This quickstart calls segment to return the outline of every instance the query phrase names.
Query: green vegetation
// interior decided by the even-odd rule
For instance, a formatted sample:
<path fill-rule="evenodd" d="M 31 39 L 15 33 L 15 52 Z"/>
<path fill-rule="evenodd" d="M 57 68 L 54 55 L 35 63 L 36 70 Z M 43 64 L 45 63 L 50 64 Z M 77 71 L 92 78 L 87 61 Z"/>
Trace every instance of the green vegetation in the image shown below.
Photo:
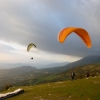
<path fill-rule="evenodd" d="M 90 57 L 85 57 L 82 59 L 78 61 L 71 63 L 68 64 L 63 66 L 60 66 L 60 63 L 58 67 L 48 68 L 48 65 L 47 68 L 38 69 L 34 67 L 28 66 L 24 66 L 15 68 L 7 69 L 0 69 L 0 91 L 2 91 L 4 87 L 5 84 L 12 84 L 13 86 L 18 85 L 25 85 L 23 86 L 40 84 L 46 83 L 62 81 L 68 80 L 72 79 L 70 77 L 70 72 L 73 71 L 76 73 L 75 79 L 80 79 L 86 77 L 86 72 L 89 71 L 91 76 L 95 76 L 96 74 L 96 76 L 100 74 L 100 63 L 97 62 L 100 62 L 100 56 L 88 56 Z"/>
<path fill-rule="evenodd" d="M 9 100 L 99 100 L 100 96 L 99 93 L 100 95 L 100 63 L 95 63 L 97 64 L 91 64 L 83 66 L 75 67 L 64 71 L 59 73 L 49 73 L 51 72 L 46 73 L 47 71 L 48 70 L 43 71 L 45 72 L 39 75 L 41 76 L 34 77 L 27 77 L 26 79 L 27 73 L 24 80 L 20 80 L 19 82 L 15 82 L 15 84 L 12 84 L 12 88 L 9 89 L 5 91 L 3 91 L 3 93 L 13 91 L 16 89 L 21 88 L 22 88 L 26 91 L 24 93 L 14 97 L 6 99 Z M 70 72 L 73 71 L 76 73 L 75 80 L 73 81 L 71 81 Z M 86 79 L 86 74 L 87 70 L 90 74 L 90 75 L 89 79 Z M 4 88 L 8 87 L 8 85 L 7 84 L 3 85 L 5 86 Z M 21 79 L 20 75 L 19 78 L 20 79 Z M 27 74 L 30 75 L 30 73 Z M 31 75 L 32 76 L 32 72 Z M 23 77 L 24 79 L 24 76 Z"/>
<path fill-rule="evenodd" d="M 24 86 L 27 85 L 25 86 L 29 85 L 33 85 L 46 83 L 57 82 L 62 81 L 71 80 L 70 73 L 72 71 L 74 71 L 76 74 L 75 79 L 81 79 L 86 77 L 86 72 L 88 71 L 92 77 L 100 75 L 100 63 L 95 63 L 97 64 L 91 64 L 83 66 L 81 66 L 69 69 L 70 70 L 65 70 L 64 72 L 58 73 L 52 73 L 48 74 L 50 73 L 44 74 L 42 74 L 42 75 L 35 78 L 31 78 L 23 81 L 18 82 L 14 85 L 22 85 Z"/>
<path fill-rule="evenodd" d="M 51 83 L 44 84 L 31 86 L 24 86 L 14 87 L 11 89 L 3 92 L 3 93 L 5 92 L 9 92 L 19 88 L 23 88 L 25 91 L 24 93 L 17 96 L 12 97 L 7 99 L 8 100 L 99 100 L 100 98 L 100 76 L 96 77 L 91 77 L 88 79 L 85 78 L 72 81 L 63 81 Z"/>

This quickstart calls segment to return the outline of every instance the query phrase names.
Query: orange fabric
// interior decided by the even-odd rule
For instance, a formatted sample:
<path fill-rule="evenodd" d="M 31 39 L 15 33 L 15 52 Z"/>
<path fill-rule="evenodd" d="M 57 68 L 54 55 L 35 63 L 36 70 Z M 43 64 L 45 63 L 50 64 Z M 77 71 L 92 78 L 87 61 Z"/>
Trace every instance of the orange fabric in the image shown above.
<path fill-rule="evenodd" d="M 88 33 L 85 29 L 73 27 L 66 27 L 68 28 L 64 28 L 63 31 L 62 29 L 58 35 L 58 41 L 61 43 L 63 43 L 67 37 L 69 35 L 73 32 L 74 32 L 81 38 L 88 48 L 90 48 L 92 45 L 90 37 Z"/>

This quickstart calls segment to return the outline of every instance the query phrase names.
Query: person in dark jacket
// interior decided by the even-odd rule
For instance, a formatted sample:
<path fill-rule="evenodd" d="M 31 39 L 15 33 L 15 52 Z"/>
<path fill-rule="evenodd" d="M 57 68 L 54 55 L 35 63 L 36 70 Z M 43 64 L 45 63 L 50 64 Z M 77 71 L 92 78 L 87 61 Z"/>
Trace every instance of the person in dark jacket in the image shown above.
<path fill-rule="evenodd" d="M 75 73 L 73 72 L 71 72 L 71 77 L 73 81 L 75 77 Z"/>

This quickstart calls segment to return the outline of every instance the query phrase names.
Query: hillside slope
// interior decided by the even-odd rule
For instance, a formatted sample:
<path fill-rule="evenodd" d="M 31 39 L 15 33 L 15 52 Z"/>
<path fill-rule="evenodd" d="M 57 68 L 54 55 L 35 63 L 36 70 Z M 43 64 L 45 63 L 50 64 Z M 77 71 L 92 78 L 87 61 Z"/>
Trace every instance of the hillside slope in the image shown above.
<path fill-rule="evenodd" d="M 29 85 L 41 84 L 45 83 L 56 82 L 68 80 L 71 80 L 70 73 L 70 72 L 74 71 L 76 75 L 75 78 L 75 79 L 79 79 L 87 77 L 86 76 L 86 72 L 88 71 L 90 75 L 90 76 L 94 77 L 95 76 L 99 76 L 100 74 L 100 63 L 96 63 L 94 64 L 90 64 L 83 66 L 81 66 L 69 69 L 64 71 L 60 73 L 54 73 L 48 74 L 50 73 L 42 74 L 42 75 L 37 77 L 33 79 L 33 78 L 28 79 L 17 83 L 16 85 L 26 85 L 24 86 Z"/>
<path fill-rule="evenodd" d="M 82 79 L 81 79 L 73 81 L 65 81 L 61 82 L 49 83 L 40 85 L 30 86 L 25 86 L 15 87 L 9 90 L 8 90 L 4 92 L 9 92 L 14 90 L 20 88 L 24 89 L 25 91 L 24 93 L 17 96 L 12 97 L 7 99 L 8 100 L 99 100 L 100 98 L 100 77 L 94 77 L 96 78 Z"/>

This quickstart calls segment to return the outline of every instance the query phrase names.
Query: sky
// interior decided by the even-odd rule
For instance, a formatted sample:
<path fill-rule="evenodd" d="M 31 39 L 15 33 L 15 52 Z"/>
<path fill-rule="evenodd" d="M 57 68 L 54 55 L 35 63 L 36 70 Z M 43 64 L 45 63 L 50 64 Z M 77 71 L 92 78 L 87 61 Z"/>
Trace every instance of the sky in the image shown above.
<path fill-rule="evenodd" d="M 99 12 L 100 6 L 100 1 L 98 0 L 0 0 L 0 64 L 16 64 L 16 63 L 20 64 L 24 64 L 36 66 L 41 65 L 41 66 L 47 64 L 54 63 L 71 62 L 76 61 L 86 56 L 95 55 L 100 55 L 100 32 L 99 28 L 100 24 L 100 10 Z M 92 42 L 92 46 L 90 49 L 86 47 L 81 39 L 74 33 L 68 36 L 68 37 L 64 43 L 59 43 L 57 39 L 58 34 L 62 29 L 68 27 L 72 27 L 70 26 L 76 27 L 80 27 L 86 29 L 90 36 Z M 27 52 L 27 47 L 29 43 L 33 43 L 38 47 L 36 48 L 33 47 L 30 51 L 31 52 Z M 34 59 L 32 60 L 29 58 L 33 57 Z"/>

